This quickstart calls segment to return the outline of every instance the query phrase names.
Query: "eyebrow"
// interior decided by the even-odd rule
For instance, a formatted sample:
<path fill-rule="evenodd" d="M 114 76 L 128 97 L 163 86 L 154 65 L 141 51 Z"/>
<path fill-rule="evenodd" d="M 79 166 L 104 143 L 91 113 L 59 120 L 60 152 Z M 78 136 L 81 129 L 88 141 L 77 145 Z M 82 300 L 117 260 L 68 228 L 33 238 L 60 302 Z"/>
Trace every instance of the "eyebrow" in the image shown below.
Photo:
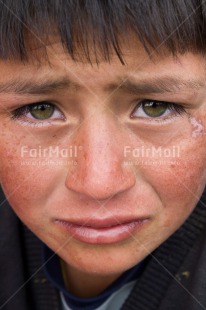
<path fill-rule="evenodd" d="M 180 91 L 184 89 L 188 89 L 197 90 L 205 85 L 204 84 L 203 82 L 195 79 L 191 80 L 193 79 L 184 80 L 180 78 L 166 76 L 164 77 L 145 79 L 146 80 L 142 79 L 140 81 L 136 82 L 132 79 L 126 79 L 121 82 L 118 84 L 112 84 L 108 86 L 107 90 L 111 92 L 117 90 L 121 90 L 125 92 L 128 92 L 135 95 L 136 94 L 155 94 L 172 93 Z"/>
<path fill-rule="evenodd" d="M 110 83 L 103 88 L 107 92 L 112 92 L 121 91 L 132 94 L 136 95 L 147 94 L 152 94 L 172 93 L 180 91 L 185 88 L 188 89 L 197 90 L 205 85 L 203 82 L 195 79 L 184 80 L 180 78 L 164 76 L 165 77 L 155 77 L 146 79 L 142 79 L 137 81 L 133 78 L 118 79 L 118 82 L 114 83 Z M 21 95 L 46 95 L 50 93 L 54 93 L 56 91 L 66 89 L 75 91 L 86 88 L 84 86 L 73 81 L 68 79 L 68 77 L 63 77 L 55 80 L 53 79 L 45 79 L 41 81 L 27 80 L 14 79 L 7 82 L 0 83 L 0 93 L 13 93 Z"/>
<path fill-rule="evenodd" d="M 53 92 L 64 89 L 77 89 L 81 86 L 74 82 L 69 80 L 68 78 L 64 78 L 56 79 L 56 80 L 49 78 L 51 79 L 45 79 L 41 81 L 27 80 L 16 80 L 18 79 L 11 80 L 7 82 L 0 83 L 0 93 L 13 93 L 23 95 L 45 95 L 50 93 Z"/>

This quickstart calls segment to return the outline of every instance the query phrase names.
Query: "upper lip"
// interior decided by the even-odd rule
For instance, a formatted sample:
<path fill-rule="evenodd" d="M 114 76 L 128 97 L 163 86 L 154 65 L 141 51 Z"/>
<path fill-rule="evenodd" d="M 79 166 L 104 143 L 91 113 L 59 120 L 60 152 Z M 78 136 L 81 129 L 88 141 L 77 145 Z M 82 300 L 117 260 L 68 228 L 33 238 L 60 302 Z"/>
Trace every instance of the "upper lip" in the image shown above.
<path fill-rule="evenodd" d="M 113 216 L 114 217 L 104 219 L 100 218 L 93 218 L 95 217 L 75 220 L 60 219 L 56 219 L 55 221 L 64 223 L 70 225 L 80 226 L 96 228 L 98 229 L 117 226 L 120 225 L 128 224 L 134 222 L 141 222 L 149 219 L 149 217 L 148 216 L 131 218 L 121 218 Z"/>

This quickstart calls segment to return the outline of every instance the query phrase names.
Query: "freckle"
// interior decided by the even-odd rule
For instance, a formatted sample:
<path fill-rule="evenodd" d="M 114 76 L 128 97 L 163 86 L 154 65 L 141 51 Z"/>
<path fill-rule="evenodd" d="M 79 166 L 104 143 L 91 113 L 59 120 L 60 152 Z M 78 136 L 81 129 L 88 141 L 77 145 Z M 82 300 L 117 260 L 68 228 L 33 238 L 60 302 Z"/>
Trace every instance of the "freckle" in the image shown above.
<path fill-rule="evenodd" d="M 173 164 L 171 164 L 171 168 L 174 168 L 176 166 Z"/>
<path fill-rule="evenodd" d="M 197 119 L 194 117 L 190 117 L 189 120 L 192 126 L 192 137 L 195 138 L 201 135 L 205 134 L 204 127 L 202 124 L 201 120 Z"/>

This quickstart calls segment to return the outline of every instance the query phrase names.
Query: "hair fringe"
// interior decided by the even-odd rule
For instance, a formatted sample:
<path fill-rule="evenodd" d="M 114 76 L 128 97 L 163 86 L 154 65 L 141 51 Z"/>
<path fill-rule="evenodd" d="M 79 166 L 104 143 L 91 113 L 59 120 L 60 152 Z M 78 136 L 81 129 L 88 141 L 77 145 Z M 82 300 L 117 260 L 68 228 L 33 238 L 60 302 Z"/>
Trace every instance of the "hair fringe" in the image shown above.
<path fill-rule="evenodd" d="M 124 60 L 122 38 L 127 37 L 132 31 L 148 53 L 163 46 L 172 54 L 180 53 L 184 53 L 188 51 L 205 53 L 206 47 L 206 4 L 204 0 L 178 0 L 174 1 L 168 0 L 83 0 L 14 0 L 4 0 L 0 2 L 0 59 L 13 59 L 28 60 L 28 37 L 38 45 L 44 45 L 54 33 L 59 36 L 61 42 L 66 50 L 74 60 L 78 57 L 83 57 L 92 64 L 94 57 L 97 64 L 103 56 L 105 61 L 110 61 L 111 53 L 116 53 L 122 64 L 124 64 Z"/>

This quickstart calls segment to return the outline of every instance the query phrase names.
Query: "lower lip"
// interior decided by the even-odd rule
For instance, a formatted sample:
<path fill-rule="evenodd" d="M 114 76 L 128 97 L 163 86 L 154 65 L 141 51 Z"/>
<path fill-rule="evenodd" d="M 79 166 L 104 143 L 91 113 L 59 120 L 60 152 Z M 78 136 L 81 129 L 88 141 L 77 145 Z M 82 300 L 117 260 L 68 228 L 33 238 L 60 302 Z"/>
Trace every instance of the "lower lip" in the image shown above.
<path fill-rule="evenodd" d="M 148 218 L 143 220 L 135 221 L 114 226 L 101 228 L 91 227 L 80 225 L 73 224 L 65 221 L 60 220 L 56 220 L 55 223 L 59 225 L 68 232 L 71 236 L 77 240 L 90 244 L 110 244 L 122 241 L 133 237 L 134 233 L 141 229 L 144 223 L 148 222 Z"/>

